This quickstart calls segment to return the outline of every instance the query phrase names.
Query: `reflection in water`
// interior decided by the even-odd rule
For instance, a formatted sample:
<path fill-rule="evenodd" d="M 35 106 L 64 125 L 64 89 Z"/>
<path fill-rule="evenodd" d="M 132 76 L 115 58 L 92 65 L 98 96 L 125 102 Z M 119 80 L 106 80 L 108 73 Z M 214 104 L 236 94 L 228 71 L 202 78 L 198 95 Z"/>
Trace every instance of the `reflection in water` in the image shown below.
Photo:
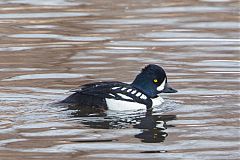
<path fill-rule="evenodd" d="M 71 117 L 75 118 L 79 118 L 80 123 L 84 124 L 88 127 L 96 129 L 122 129 L 131 127 L 139 129 L 141 129 L 141 133 L 135 135 L 135 138 L 141 139 L 142 142 L 149 143 L 154 143 L 163 142 L 168 135 L 165 131 L 168 127 L 175 127 L 171 125 L 167 125 L 167 121 L 175 120 L 176 119 L 176 115 L 161 115 L 158 113 L 154 113 L 150 110 L 145 113 L 141 112 L 137 112 L 133 114 L 131 113 L 124 113 L 120 114 L 116 113 L 111 113 L 110 115 L 103 111 L 96 110 L 92 109 L 94 110 L 76 110 L 72 112 L 71 113 Z M 74 106 L 71 106 L 67 109 L 74 109 Z M 93 140 L 94 142 L 97 140 Z"/>
<path fill-rule="evenodd" d="M 134 129 L 135 128 L 143 129 L 143 132 L 134 136 L 137 138 L 142 139 L 142 142 L 151 143 L 163 142 L 168 135 L 164 130 L 168 128 L 169 127 L 173 127 L 175 126 L 167 125 L 166 122 L 169 121 L 174 120 L 176 119 L 176 115 L 152 115 L 152 113 L 150 110 L 148 113 L 147 111 L 145 117 L 139 119 L 141 123 L 134 125 Z"/>

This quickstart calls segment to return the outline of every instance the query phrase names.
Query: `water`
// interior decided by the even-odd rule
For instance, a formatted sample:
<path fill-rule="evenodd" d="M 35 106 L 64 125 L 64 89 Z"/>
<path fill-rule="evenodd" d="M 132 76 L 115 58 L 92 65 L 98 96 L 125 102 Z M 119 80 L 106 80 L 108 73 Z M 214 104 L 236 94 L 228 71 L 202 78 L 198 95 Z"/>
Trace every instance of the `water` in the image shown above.
<path fill-rule="evenodd" d="M 45 2 L 28 0 L 9 1 L 0 1 L 0 127 L 0 159 L 6 160 L 15 159 L 137 159 L 207 159 L 239 159 L 240 136 L 239 127 L 239 17 L 238 1 L 231 0 L 169 1 L 97 1 L 93 0 L 81 1 L 50 0 Z M 117 80 L 125 82 L 131 82 L 142 67 L 150 63 L 158 64 L 164 67 L 167 72 L 170 84 L 180 92 L 176 94 L 163 95 L 165 103 L 148 114 L 144 111 L 118 112 L 109 111 L 98 113 L 80 112 L 68 109 L 53 103 L 65 98 L 70 94 L 69 90 L 83 84 L 92 82 L 110 80 Z"/>

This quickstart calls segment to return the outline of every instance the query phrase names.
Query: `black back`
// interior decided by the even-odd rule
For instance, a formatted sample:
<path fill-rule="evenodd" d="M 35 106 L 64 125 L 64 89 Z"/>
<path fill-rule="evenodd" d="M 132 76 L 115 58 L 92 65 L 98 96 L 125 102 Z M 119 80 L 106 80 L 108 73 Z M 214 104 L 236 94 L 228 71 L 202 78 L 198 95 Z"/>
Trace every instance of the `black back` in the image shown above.
<path fill-rule="evenodd" d="M 106 102 L 105 98 L 128 101 L 131 102 L 135 102 L 143 104 L 150 108 L 152 104 L 152 100 L 147 97 L 147 99 L 143 99 L 138 96 L 137 98 L 136 94 L 132 94 L 131 92 L 127 92 L 128 89 L 135 90 L 137 94 L 139 92 L 143 93 L 141 91 L 131 85 L 125 83 L 114 81 L 110 81 L 112 82 L 99 82 L 82 85 L 80 89 L 70 90 L 75 93 L 71 95 L 62 101 L 60 102 L 65 103 L 76 104 L 80 106 L 89 107 L 98 107 L 96 108 L 102 107 L 107 108 Z M 127 95 L 128 98 L 123 97 Z M 122 88 L 126 88 L 123 91 Z"/>
<path fill-rule="evenodd" d="M 74 104 L 75 109 L 83 108 L 87 107 L 87 108 L 91 107 L 92 108 L 103 108 L 107 109 L 105 98 L 111 98 L 111 96 L 109 94 L 110 89 L 115 86 L 118 85 L 122 85 L 123 83 L 115 81 L 111 81 L 113 82 L 99 82 L 86 84 L 77 89 L 71 90 L 71 92 L 75 92 L 59 103 L 63 103 Z"/>

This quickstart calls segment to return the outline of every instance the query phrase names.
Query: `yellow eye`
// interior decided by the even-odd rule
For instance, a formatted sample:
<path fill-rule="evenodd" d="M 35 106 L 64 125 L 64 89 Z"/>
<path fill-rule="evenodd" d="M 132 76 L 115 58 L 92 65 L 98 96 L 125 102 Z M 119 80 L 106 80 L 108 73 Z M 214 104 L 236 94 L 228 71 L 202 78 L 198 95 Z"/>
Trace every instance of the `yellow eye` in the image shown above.
<path fill-rule="evenodd" d="M 154 79 L 153 82 L 156 83 L 159 81 L 156 79 Z"/>

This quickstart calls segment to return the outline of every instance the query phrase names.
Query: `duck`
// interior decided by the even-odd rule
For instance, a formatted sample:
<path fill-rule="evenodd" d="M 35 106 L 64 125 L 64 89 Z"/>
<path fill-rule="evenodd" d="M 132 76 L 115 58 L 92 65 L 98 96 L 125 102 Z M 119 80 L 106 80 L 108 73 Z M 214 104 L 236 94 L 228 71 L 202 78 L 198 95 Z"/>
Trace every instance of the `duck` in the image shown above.
<path fill-rule="evenodd" d="M 63 100 L 62 99 L 61 103 L 70 104 L 77 106 L 76 109 L 90 109 L 113 110 L 121 111 L 128 110 L 138 110 L 143 109 L 150 110 L 156 107 L 161 105 L 164 101 L 160 96 L 161 93 L 175 93 L 178 91 L 171 87 L 168 83 L 167 75 L 163 68 L 155 64 L 149 64 L 142 69 L 140 73 L 136 76 L 132 83 L 125 83 L 117 81 L 112 81 L 98 82 L 85 84 L 76 89 L 71 90 L 72 94 Z"/>

